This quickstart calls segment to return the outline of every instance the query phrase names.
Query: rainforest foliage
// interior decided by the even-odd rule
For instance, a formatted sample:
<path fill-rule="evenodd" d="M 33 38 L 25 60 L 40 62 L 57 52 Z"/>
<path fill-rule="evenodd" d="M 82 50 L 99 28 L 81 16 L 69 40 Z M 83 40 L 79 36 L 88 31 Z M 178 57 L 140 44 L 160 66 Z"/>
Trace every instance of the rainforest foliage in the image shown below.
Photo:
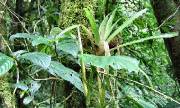
<path fill-rule="evenodd" d="M 180 106 L 180 40 L 179 33 L 180 23 L 179 0 L 0 0 L 0 108 L 179 108 Z"/>

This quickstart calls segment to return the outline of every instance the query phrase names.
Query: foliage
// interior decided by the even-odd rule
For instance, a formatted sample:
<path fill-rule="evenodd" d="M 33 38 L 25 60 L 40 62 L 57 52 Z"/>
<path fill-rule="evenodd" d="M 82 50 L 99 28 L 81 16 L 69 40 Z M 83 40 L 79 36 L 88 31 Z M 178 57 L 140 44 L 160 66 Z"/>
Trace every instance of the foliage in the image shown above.
<path fill-rule="evenodd" d="M 0 76 L 1 76 L 9 71 L 12 67 L 14 63 L 13 64 L 14 60 L 13 59 L 1 53 L 0 54 Z"/>
<path fill-rule="evenodd" d="M 67 104 L 74 104 L 73 101 L 86 104 L 85 107 L 114 108 L 165 108 L 179 105 L 179 87 L 170 75 L 171 65 L 164 43 L 161 38 L 171 38 L 178 35 L 176 32 L 163 34 L 160 33 L 150 4 L 148 0 L 141 1 L 137 0 L 130 1 L 122 0 L 116 0 L 116 3 L 105 0 L 85 0 L 80 2 L 77 0 L 72 1 L 62 0 L 60 4 L 58 0 L 36 1 L 32 0 L 30 1 L 24 1 L 25 14 L 22 18 L 18 15 L 15 17 L 20 17 L 19 22 L 22 28 L 21 32 L 14 30 L 13 26 L 9 24 L 8 20 L 13 21 L 18 18 L 12 18 L 13 12 L 10 11 L 7 3 L 6 10 L 5 21 L 7 32 L 3 37 L 3 43 L 9 51 L 0 53 L 0 79 L 1 85 L 6 85 L 0 91 L 0 108 L 1 106 L 1 97 L 4 98 L 4 90 L 10 93 L 9 83 L 13 84 L 14 93 L 18 99 L 22 99 L 23 103 L 16 104 L 28 106 L 28 108 L 35 107 L 49 107 L 53 108 L 68 107 Z M 8 74 L 12 81 L 8 82 L 1 79 L 6 77 Z M 13 1 L 12 6 L 17 5 Z M 78 101 L 75 96 L 79 96 Z M 98 53 L 99 49 L 103 52 Z M 119 40 L 113 43 L 115 39 Z M 99 10 L 103 11 L 100 14 Z M 9 39 L 7 34 L 10 34 Z"/>

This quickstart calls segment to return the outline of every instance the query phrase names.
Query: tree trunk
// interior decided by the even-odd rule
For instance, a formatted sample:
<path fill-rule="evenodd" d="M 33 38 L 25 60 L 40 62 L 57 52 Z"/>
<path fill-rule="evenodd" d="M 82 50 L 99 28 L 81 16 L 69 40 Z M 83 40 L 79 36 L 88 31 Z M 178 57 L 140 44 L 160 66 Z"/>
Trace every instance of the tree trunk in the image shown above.
<path fill-rule="evenodd" d="M 173 15 L 176 11 L 176 15 L 172 17 L 170 21 L 169 19 L 168 22 L 168 24 L 164 24 L 162 28 L 161 26 L 161 31 L 162 33 L 175 31 L 179 32 L 180 26 L 179 22 L 180 18 L 180 12 L 178 7 L 177 7 L 179 3 L 179 0 L 151 0 L 151 3 L 154 10 L 155 15 L 159 25 L 161 25 L 165 19 L 166 20 L 169 17 Z M 180 85 L 180 36 L 177 36 L 177 37 L 166 39 L 164 39 L 164 41 L 166 45 L 170 58 L 172 62 L 174 74 Z M 169 23 L 171 21 L 170 25 Z"/>
<path fill-rule="evenodd" d="M 66 28 L 72 25 L 78 24 L 82 24 L 86 26 L 88 24 L 87 21 L 87 20 L 84 15 L 84 10 L 82 10 L 86 7 L 91 7 L 93 9 L 96 5 L 96 1 L 98 0 L 61 0 L 61 6 L 60 11 L 61 11 L 59 24 L 60 26 L 60 28 Z M 83 94 L 79 92 L 75 92 L 73 96 L 69 99 L 66 102 L 65 107 L 68 108 L 86 108 L 85 98 L 84 98 Z M 66 97 L 70 95 L 73 90 L 73 86 L 70 83 L 66 82 L 65 81 L 64 89 L 66 95 L 65 95 Z M 74 69 L 75 71 L 76 69 L 78 73 L 81 70 L 77 70 L 80 67 L 74 67 Z M 70 63 L 69 66 L 71 65 Z"/>

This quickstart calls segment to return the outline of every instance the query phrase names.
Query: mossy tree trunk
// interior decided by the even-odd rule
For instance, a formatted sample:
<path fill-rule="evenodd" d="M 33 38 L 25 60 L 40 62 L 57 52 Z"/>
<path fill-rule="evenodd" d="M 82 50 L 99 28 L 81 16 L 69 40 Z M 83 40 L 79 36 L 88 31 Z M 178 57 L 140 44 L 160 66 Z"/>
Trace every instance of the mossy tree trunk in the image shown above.
<path fill-rule="evenodd" d="M 152 5 L 154 10 L 155 15 L 159 25 L 161 25 L 169 16 L 174 17 L 169 20 L 167 22 L 169 23 L 165 23 L 161 28 L 161 32 L 163 33 L 175 31 L 178 32 L 180 31 L 180 11 L 178 5 L 179 7 L 180 1 L 178 0 L 151 0 Z M 180 85 L 180 36 L 178 36 L 176 37 L 165 39 L 164 40 L 169 53 L 169 55 L 171 59 L 174 71 L 174 74 L 177 79 Z M 175 16 L 172 15 L 175 13 L 176 13 Z"/>
<path fill-rule="evenodd" d="M 10 82 L 9 84 L 9 78 L 8 80 L 9 75 L 3 75 L 5 76 L 0 76 L 0 108 L 15 108 L 15 99 L 12 93 L 11 86 Z M 3 19 L 4 19 L 5 10 L 4 6 L 5 4 L 4 2 L 4 1 L 5 0 L 0 0 L 1 4 L 0 3 L 0 52 L 5 53 L 6 51 L 6 49 L 4 43 L 2 39 L 3 36 L 6 36 L 6 30 L 5 23 Z M 3 6 L 3 3 L 2 5 L 3 2 L 4 4 Z"/>
<path fill-rule="evenodd" d="M 61 11 L 60 15 L 59 26 L 63 29 L 68 27 L 72 25 L 78 24 L 82 24 L 86 26 L 88 25 L 87 20 L 85 17 L 83 8 L 84 9 L 86 7 L 91 7 L 93 10 L 96 6 L 97 0 L 61 0 L 61 6 L 60 11 Z M 85 101 L 86 101 L 82 93 L 78 92 L 75 92 L 73 96 L 66 101 L 65 107 L 68 108 L 83 108 L 87 107 Z M 65 95 L 66 97 L 70 95 L 73 90 L 73 89 L 72 85 L 67 82 L 65 82 L 64 86 Z M 75 68 L 72 68 L 78 72 L 81 70 L 77 70 L 79 68 L 72 66 Z M 71 65 L 70 63 L 69 66 Z"/>

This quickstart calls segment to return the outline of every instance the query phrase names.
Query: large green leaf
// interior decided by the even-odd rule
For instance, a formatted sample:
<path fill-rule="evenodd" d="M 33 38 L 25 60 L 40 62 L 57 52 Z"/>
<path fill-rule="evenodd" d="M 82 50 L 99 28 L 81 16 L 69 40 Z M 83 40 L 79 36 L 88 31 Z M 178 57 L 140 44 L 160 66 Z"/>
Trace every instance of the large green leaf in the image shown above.
<path fill-rule="evenodd" d="M 40 36 L 32 40 L 32 46 L 36 46 L 40 44 L 44 44 L 49 45 L 50 43 L 49 42 L 50 40 L 49 39 L 45 37 Z"/>
<path fill-rule="evenodd" d="M 72 39 L 67 39 L 60 41 L 57 45 L 57 49 L 65 52 L 74 56 L 75 57 L 77 57 L 79 51 L 78 42 L 77 44 L 76 40 Z"/>
<path fill-rule="evenodd" d="M 50 65 L 51 60 L 51 56 L 48 55 L 44 53 L 38 52 L 29 52 L 31 53 L 26 53 L 20 56 L 20 58 L 24 58 L 23 59 L 31 61 L 32 63 L 41 67 L 45 69 Z"/>
<path fill-rule="evenodd" d="M 98 56 L 86 54 L 82 54 L 84 55 L 80 55 L 80 56 L 84 63 L 85 62 L 87 64 L 102 68 L 105 68 L 106 66 L 110 66 L 115 69 L 126 69 L 130 72 L 135 71 L 137 72 L 139 68 L 139 61 L 136 60 L 136 59 L 126 56 Z"/>
<path fill-rule="evenodd" d="M 56 75 L 67 81 L 68 81 L 81 91 L 83 92 L 83 89 L 82 82 L 78 73 L 74 71 L 73 70 L 66 67 L 60 63 L 58 62 L 52 61 L 49 67 L 48 68 L 48 72 L 52 74 L 52 75 Z"/>
<path fill-rule="evenodd" d="M 12 67 L 14 63 L 14 60 L 11 58 L 1 53 L 0 54 L 0 76 L 1 76 L 8 72 Z"/>

